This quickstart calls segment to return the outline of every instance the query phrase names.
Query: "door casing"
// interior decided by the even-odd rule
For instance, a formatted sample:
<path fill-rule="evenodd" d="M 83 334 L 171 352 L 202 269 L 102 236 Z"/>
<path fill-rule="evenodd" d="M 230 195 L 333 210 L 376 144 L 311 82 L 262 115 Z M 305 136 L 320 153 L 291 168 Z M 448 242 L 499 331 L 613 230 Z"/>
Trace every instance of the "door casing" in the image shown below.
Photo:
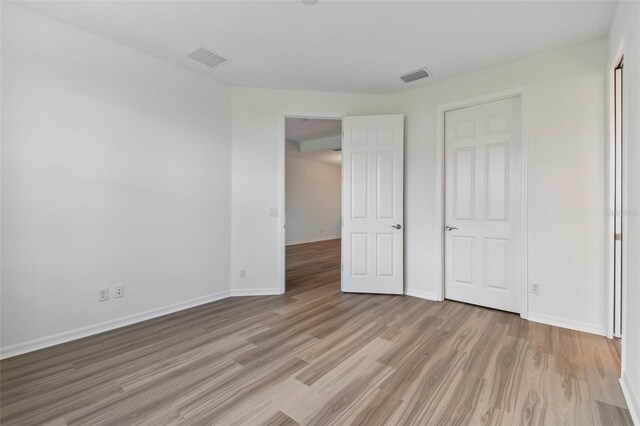
<path fill-rule="evenodd" d="M 605 202 L 607 210 L 610 214 L 605 219 L 605 237 L 606 245 L 605 274 L 608 292 L 607 311 L 606 337 L 610 339 L 614 338 L 615 292 L 615 281 L 614 277 L 615 271 L 615 217 L 616 212 L 615 199 L 615 141 L 616 136 L 615 109 L 615 71 L 624 56 L 624 43 L 621 42 L 609 65 L 608 112 L 609 139 L 606 151 L 607 158 L 606 165 L 607 169 L 606 180 L 606 187 L 607 193 Z M 627 166 L 623 147 L 622 158 L 622 210 L 625 211 L 625 206 L 627 182 L 626 175 Z M 622 268 L 621 272 L 622 294 L 626 293 L 626 266 L 627 262 L 624 235 L 622 245 Z M 622 141 L 626 140 L 625 118 L 624 97 L 623 95 L 623 112 Z M 622 228 L 626 230 L 628 217 L 621 215 Z M 625 329 L 625 320 L 623 312 L 622 323 L 622 328 Z"/>
<path fill-rule="evenodd" d="M 445 252 L 444 239 L 445 177 L 445 136 L 444 131 L 445 113 L 452 110 L 519 96 L 521 100 L 521 141 L 522 145 L 521 166 L 522 179 L 521 198 L 521 220 L 522 240 L 520 249 L 522 266 L 521 279 L 522 287 L 520 293 L 521 304 L 520 315 L 523 319 L 528 319 L 528 255 L 527 186 L 528 119 L 526 88 L 520 87 L 504 91 L 493 93 L 449 103 L 438 106 L 436 116 L 436 198 L 435 202 L 436 210 L 436 235 L 437 277 L 436 300 L 444 300 L 445 290 Z"/>
<path fill-rule="evenodd" d="M 285 199 L 286 190 L 285 186 L 286 180 L 285 172 L 286 166 L 286 146 L 285 142 L 286 118 L 304 118 L 341 120 L 348 115 L 346 112 L 336 113 L 310 112 L 282 112 L 280 115 L 280 129 L 277 148 L 279 163 L 278 217 L 279 241 L 278 245 L 279 255 L 279 269 L 280 273 L 279 280 L 279 293 L 284 294 L 286 290 L 286 234 L 285 225 L 286 219 L 285 215 L 286 197 Z"/>

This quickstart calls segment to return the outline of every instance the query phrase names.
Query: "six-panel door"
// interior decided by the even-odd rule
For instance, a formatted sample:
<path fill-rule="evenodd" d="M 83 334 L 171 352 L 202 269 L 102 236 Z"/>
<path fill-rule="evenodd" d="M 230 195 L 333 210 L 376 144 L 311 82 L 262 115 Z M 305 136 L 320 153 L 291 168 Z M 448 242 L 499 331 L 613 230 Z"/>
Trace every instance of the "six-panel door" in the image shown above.
<path fill-rule="evenodd" d="M 343 120 L 343 185 L 342 274 L 342 291 L 349 292 L 403 294 L 403 286 L 403 115 L 398 115 L 347 117 Z"/>
<path fill-rule="evenodd" d="M 456 229 L 445 230 L 445 298 L 515 312 L 520 312 L 521 262 L 521 117 L 520 96 L 445 112 L 445 225 Z"/>

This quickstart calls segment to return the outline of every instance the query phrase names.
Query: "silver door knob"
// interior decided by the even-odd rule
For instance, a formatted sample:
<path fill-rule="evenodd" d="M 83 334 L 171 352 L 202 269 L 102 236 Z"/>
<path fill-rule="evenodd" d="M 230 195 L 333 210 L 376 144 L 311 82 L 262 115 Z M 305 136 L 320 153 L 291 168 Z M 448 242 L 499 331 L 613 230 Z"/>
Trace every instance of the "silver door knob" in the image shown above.
<path fill-rule="evenodd" d="M 399 224 L 395 224 L 397 225 L 393 225 L 390 227 L 400 230 L 398 229 L 402 229 L 402 226 Z"/>
<path fill-rule="evenodd" d="M 449 225 L 445 226 L 445 229 L 448 231 L 450 231 L 458 229 L 457 227 L 447 226 Z"/>

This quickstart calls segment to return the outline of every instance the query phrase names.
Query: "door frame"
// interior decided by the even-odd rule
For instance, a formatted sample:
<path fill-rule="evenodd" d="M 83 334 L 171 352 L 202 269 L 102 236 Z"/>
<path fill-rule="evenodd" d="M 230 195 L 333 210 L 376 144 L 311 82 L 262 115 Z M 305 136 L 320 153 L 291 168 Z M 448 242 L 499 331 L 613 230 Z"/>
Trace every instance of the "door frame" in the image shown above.
<path fill-rule="evenodd" d="M 615 217 L 616 213 L 615 196 L 615 183 L 616 161 L 615 155 L 616 141 L 616 124 L 615 120 L 616 102 L 616 85 L 615 72 L 624 55 L 624 42 L 621 42 L 609 65 L 608 104 L 608 112 L 609 140 L 605 151 L 607 156 L 606 163 L 607 170 L 606 175 L 606 208 L 609 215 L 605 219 L 605 235 L 606 247 L 605 270 L 608 293 L 607 316 L 605 335 L 610 339 L 614 339 L 615 291 Z M 626 168 L 624 143 L 626 139 L 624 109 L 624 92 L 622 108 L 623 112 L 621 133 L 623 142 L 622 155 L 622 211 L 625 211 Z M 622 245 L 622 268 L 621 272 L 622 294 L 625 294 L 626 273 L 625 240 L 623 234 Z M 620 216 L 622 230 L 626 229 L 626 217 L 621 211 Z M 622 319 L 622 330 L 624 330 L 624 311 Z"/>
<path fill-rule="evenodd" d="M 522 145 L 521 168 L 522 177 L 521 202 L 522 215 L 520 224 L 522 233 L 521 252 L 522 267 L 520 296 L 521 302 L 520 316 L 524 319 L 528 319 L 528 228 L 527 211 L 528 201 L 527 189 L 528 127 L 528 100 L 526 87 L 519 87 L 499 92 L 496 92 L 443 104 L 439 105 L 436 112 L 436 198 L 435 203 L 436 241 L 437 275 L 436 300 L 442 301 L 445 297 L 445 240 L 444 236 L 445 182 L 445 134 L 444 130 L 445 120 L 445 113 L 453 110 L 482 104 L 509 98 L 520 97 L 521 103 L 521 141 Z"/>
<path fill-rule="evenodd" d="M 279 114 L 280 128 L 278 142 L 278 156 L 279 162 L 278 169 L 279 179 L 278 202 L 278 228 L 279 272 L 279 294 L 285 294 L 286 290 L 286 232 L 285 228 L 286 218 L 286 214 L 285 210 L 286 204 L 286 126 L 286 118 L 332 119 L 337 120 L 343 120 L 347 113 L 306 112 L 286 111 Z"/>

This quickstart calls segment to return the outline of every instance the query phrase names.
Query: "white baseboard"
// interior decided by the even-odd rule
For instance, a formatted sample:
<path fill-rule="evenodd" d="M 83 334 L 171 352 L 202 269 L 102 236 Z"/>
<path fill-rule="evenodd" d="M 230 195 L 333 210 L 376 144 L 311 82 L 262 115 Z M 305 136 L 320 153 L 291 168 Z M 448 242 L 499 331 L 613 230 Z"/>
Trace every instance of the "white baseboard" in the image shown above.
<path fill-rule="evenodd" d="M 634 425 L 640 426 L 640 393 L 635 390 L 631 384 L 626 373 L 626 371 L 622 371 L 620 383 L 627 405 L 633 421 Z"/>
<path fill-rule="evenodd" d="M 280 295 L 281 292 L 280 288 L 250 288 L 246 289 L 230 289 L 230 296 L 234 297 L 239 296 L 251 296 L 274 295 Z"/>
<path fill-rule="evenodd" d="M 405 291 L 405 295 L 407 295 L 424 299 L 434 301 L 442 301 L 437 297 L 436 293 L 432 292 L 425 291 L 413 289 L 406 289 Z"/>
<path fill-rule="evenodd" d="M 528 312 L 527 320 L 568 329 L 605 336 L 606 332 L 604 326 L 569 320 L 562 318 Z"/>
<path fill-rule="evenodd" d="M 287 246 L 302 244 L 315 242 L 332 240 L 336 239 L 340 239 L 342 237 L 339 235 L 335 236 L 327 236 L 318 238 L 303 240 L 291 242 L 287 242 L 286 245 Z"/>
<path fill-rule="evenodd" d="M 234 296 L 247 296 L 276 295 L 280 294 L 280 288 L 252 288 L 250 289 L 236 289 L 220 292 L 159 308 L 150 310 L 144 312 L 123 317 L 49 336 L 28 341 L 0 348 L 0 360 L 53 346 L 130 325 L 211 302 Z"/>
<path fill-rule="evenodd" d="M 230 291 L 224 291 L 205 296 L 147 311 L 123 317 L 49 336 L 29 341 L 8 346 L 0 349 L 0 359 L 4 359 L 26 353 L 68 342 L 115 329 L 172 313 L 226 298 L 230 296 Z"/>

